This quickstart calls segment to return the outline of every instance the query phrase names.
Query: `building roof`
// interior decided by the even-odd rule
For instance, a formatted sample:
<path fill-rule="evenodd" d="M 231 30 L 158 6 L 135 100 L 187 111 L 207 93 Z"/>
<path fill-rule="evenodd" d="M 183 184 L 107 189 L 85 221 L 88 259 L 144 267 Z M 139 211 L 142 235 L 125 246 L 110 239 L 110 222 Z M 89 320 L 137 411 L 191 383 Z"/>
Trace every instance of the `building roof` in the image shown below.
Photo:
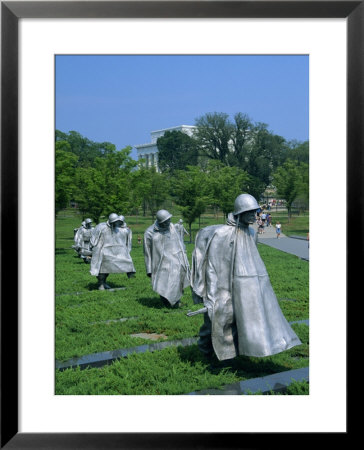
<path fill-rule="evenodd" d="M 154 146 L 156 146 L 156 143 L 144 143 L 146 144 L 142 144 L 134 145 L 135 148 L 144 148 Z"/>
<path fill-rule="evenodd" d="M 151 131 L 151 133 L 159 132 L 163 131 L 167 131 L 179 128 L 197 128 L 196 126 L 186 125 L 180 125 L 178 126 L 171 127 L 163 129 L 162 129 Z"/>
<path fill-rule="evenodd" d="M 178 129 L 185 128 L 193 129 L 197 128 L 196 126 L 186 125 L 178 125 L 180 126 L 176 126 L 158 130 L 151 131 L 151 135 L 154 133 L 158 133 L 160 132 Z M 147 147 L 156 146 L 156 142 L 149 142 L 151 143 L 147 143 L 135 145 L 134 146 L 136 149 L 147 148 Z"/>

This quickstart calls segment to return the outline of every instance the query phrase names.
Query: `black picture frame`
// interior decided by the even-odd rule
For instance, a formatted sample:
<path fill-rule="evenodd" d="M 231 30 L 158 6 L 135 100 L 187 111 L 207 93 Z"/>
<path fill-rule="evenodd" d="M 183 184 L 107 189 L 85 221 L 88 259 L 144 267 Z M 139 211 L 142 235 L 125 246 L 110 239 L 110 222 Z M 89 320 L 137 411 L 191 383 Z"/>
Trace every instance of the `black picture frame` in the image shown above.
<path fill-rule="evenodd" d="M 364 210 L 363 200 L 364 97 L 364 1 L 272 1 L 235 1 L 72 1 L 68 2 L 28 1 L 1 1 L 1 282 L 1 448 L 12 449 L 58 449 L 75 448 L 101 449 L 108 448 L 133 449 L 146 448 L 157 449 L 172 448 L 176 449 L 189 448 L 258 448 L 264 441 L 276 436 L 268 433 L 62 433 L 18 433 L 18 325 L 15 320 L 18 316 L 18 270 L 6 271 L 7 267 L 17 268 L 18 264 L 17 220 L 18 215 L 18 21 L 22 18 L 220 18 L 347 18 L 347 79 L 347 196 L 346 215 L 347 225 L 355 223 L 358 234 L 348 233 L 346 238 L 347 248 L 347 304 L 351 292 L 363 292 L 359 284 L 363 271 L 361 259 L 363 247 L 362 229 Z M 284 433 L 279 435 L 280 446 L 294 445 L 294 437 Z M 334 438 L 348 437 L 349 427 L 346 432 Z M 300 439 L 310 438 L 309 432 Z M 9 241 L 9 229 L 13 237 Z"/>

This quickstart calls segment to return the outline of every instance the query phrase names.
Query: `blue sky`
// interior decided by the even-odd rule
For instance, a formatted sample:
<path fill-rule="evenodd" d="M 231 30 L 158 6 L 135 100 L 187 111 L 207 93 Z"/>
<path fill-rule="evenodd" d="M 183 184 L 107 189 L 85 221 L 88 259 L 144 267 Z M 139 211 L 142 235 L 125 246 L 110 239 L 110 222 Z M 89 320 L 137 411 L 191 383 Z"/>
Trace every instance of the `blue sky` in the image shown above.
<path fill-rule="evenodd" d="M 238 112 L 246 113 L 255 122 L 265 122 L 271 131 L 290 140 L 303 141 L 309 139 L 309 57 L 304 55 L 160 55 L 57 55 L 56 60 L 56 128 L 66 133 L 73 130 L 94 141 L 101 142 L 108 141 L 116 145 L 117 149 L 150 142 L 150 131 L 181 125 L 195 125 L 195 119 L 209 112 L 224 112 L 232 116 Z M 137 157 L 134 149 L 132 156 Z"/>

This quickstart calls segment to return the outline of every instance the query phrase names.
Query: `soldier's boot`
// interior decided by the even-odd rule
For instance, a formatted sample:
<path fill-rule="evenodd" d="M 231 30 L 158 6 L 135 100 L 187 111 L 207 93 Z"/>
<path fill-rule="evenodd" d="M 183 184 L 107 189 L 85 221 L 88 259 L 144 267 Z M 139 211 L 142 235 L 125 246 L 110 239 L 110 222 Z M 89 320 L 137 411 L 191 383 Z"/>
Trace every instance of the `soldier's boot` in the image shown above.
<path fill-rule="evenodd" d="M 214 352 L 212 344 L 211 334 L 211 330 L 212 324 L 207 312 L 205 313 L 204 314 L 204 322 L 199 331 L 198 347 L 201 353 L 209 357 L 213 356 Z"/>
<path fill-rule="evenodd" d="M 107 289 L 111 289 L 111 288 L 106 282 L 106 278 L 107 278 L 109 274 L 104 274 L 105 276 L 104 281 L 103 285 L 104 283 L 104 288 Z"/>
<path fill-rule="evenodd" d="M 104 283 L 103 284 L 104 280 L 104 276 L 103 275 L 99 275 L 97 276 L 98 284 L 98 290 L 105 290 Z"/>
<path fill-rule="evenodd" d="M 108 275 L 103 273 L 97 276 L 98 282 L 98 289 L 101 290 L 110 289 L 110 286 L 106 284 L 106 279 Z"/>
<path fill-rule="evenodd" d="M 166 298 L 162 296 L 160 296 L 160 298 L 162 301 L 164 305 L 165 306 L 169 308 L 171 307 L 171 305 L 167 298 Z"/>

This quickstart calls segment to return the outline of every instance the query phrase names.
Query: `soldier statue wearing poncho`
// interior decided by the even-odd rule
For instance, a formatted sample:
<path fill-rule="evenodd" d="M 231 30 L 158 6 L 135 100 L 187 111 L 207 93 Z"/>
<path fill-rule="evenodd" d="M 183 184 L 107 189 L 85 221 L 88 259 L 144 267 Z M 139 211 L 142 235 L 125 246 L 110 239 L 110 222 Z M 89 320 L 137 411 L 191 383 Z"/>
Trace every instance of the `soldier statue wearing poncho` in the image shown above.
<path fill-rule="evenodd" d="M 239 355 L 262 357 L 275 354 L 302 344 L 283 315 L 271 285 L 267 271 L 257 249 L 255 231 L 248 225 L 255 222 L 255 214 L 259 206 L 254 197 L 248 194 L 242 194 L 235 199 L 234 212 L 228 215 L 227 224 L 209 226 L 201 230 L 197 235 L 195 248 L 192 255 L 191 284 L 195 303 L 203 302 L 205 307 L 204 323 L 200 330 L 199 347 L 206 356 L 215 353 L 219 360 L 231 359 Z"/>
<path fill-rule="evenodd" d="M 177 232 L 180 236 L 181 241 L 184 246 L 184 234 L 189 235 L 188 231 L 184 228 L 183 221 L 181 218 L 178 223 L 174 224 L 174 226 Z"/>
<path fill-rule="evenodd" d="M 74 237 L 75 245 L 73 246 L 79 255 L 84 261 L 86 263 L 90 263 L 92 253 L 90 249 L 90 241 L 92 233 L 94 229 L 92 226 L 92 220 L 88 217 L 83 223 L 82 221 L 82 225 L 76 232 Z"/>
<path fill-rule="evenodd" d="M 172 214 L 165 210 L 159 210 L 156 214 L 156 222 L 146 230 L 144 236 L 144 249 L 145 263 L 147 275 L 151 278 L 153 290 L 159 294 L 161 299 L 166 306 L 178 307 L 184 288 L 190 285 L 190 270 L 189 265 L 183 244 L 180 237 L 171 221 Z"/>
<path fill-rule="evenodd" d="M 113 213 L 109 215 L 108 221 L 98 224 L 95 228 L 91 237 L 90 246 L 92 250 L 91 268 L 90 273 L 98 277 L 98 290 L 110 289 L 110 286 L 106 284 L 106 279 L 110 273 L 126 273 L 129 278 L 135 275 L 135 270 L 130 253 L 132 245 L 132 232 L 126 225 L 124 217 Z"/>

